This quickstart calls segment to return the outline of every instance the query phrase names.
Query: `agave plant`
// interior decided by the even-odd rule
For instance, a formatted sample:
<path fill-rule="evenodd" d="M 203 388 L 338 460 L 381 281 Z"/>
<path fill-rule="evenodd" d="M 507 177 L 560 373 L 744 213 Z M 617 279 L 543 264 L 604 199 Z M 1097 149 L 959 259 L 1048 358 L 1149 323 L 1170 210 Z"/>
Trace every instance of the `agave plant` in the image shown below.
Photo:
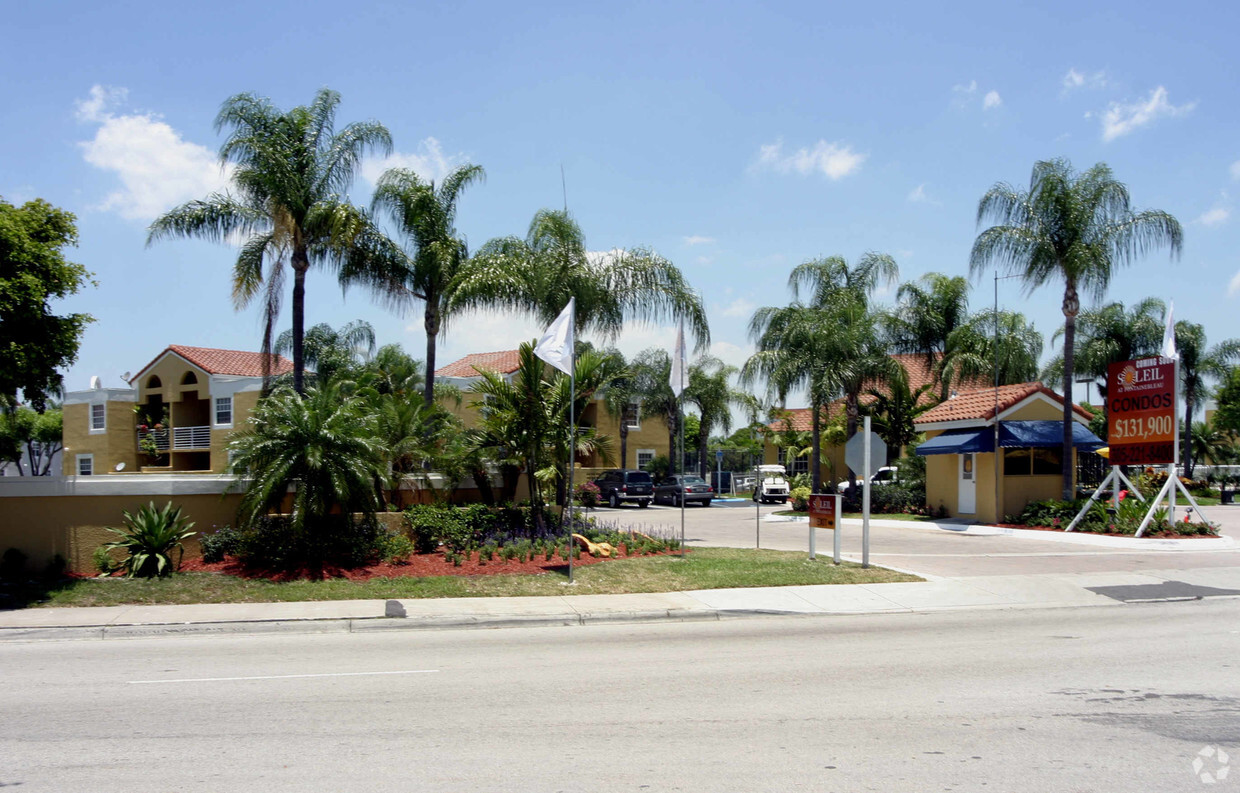
<path fill-rule="evenodd" d="M 126 577 L 161 577 L 173 572 L 171 555 L 174 550 L 179 551 L 177 568 L 184 551 L 183 541 L 196 533 L 190 529 L 195 525 L 182 515 L 180 506 L 174 508 L 171 500 L 161 509 L 157 509 L 153 501 L 142 507 L 134 514 L 123 511 L 126 529 L 107 528 L 121 538 L 103 546 L 107 551 L 118 550 L 128 553 L 128 557 L 121 562 L 118 569 L 124 570 Z"/>

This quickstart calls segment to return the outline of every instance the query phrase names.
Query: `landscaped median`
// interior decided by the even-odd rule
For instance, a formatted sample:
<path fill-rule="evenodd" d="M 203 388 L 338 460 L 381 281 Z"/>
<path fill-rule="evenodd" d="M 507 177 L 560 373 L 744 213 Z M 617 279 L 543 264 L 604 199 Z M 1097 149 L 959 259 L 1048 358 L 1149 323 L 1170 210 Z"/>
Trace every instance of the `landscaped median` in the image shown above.
<path fill-rule="evenodd" d="M 471 597 L 549 596 L 667 592 L 705 589 L 921 581 L 919 577 L 876 567 L 865 569 L 850 562 L 836 566 L 828 559 L 807 560 L 805 553 L 721 548 L 692 548 L 684 554 L 622 558 L 576 567 L 572 588 L 566 587 L 568 567 L 558 565 L 545 572 L 508 574 L 374 577 L 361 581 L 341 577 L 316 580 L 275 581 L 205 572 L 181 572 L 166 578 L 138 579 L 72 579 L 46 591 L 47 599 L 30 605 L 49 607 L 263 602 Z M 504 562 L 496 561 L 496 567 L 502 570 Z"/>

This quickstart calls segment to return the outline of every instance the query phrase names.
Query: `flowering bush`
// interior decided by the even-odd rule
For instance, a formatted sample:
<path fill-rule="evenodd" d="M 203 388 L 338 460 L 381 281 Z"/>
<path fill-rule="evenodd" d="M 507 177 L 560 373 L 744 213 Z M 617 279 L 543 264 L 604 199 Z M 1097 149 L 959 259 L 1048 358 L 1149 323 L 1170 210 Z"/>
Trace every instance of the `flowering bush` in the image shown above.
<path fill-rule="evenodd" d="M 579 504 L 588 508 L 597 507 L 601 501 L 601 492 L 597 485 L 592 480 L 578 485 L 574 489 L 574 500 Z"/>

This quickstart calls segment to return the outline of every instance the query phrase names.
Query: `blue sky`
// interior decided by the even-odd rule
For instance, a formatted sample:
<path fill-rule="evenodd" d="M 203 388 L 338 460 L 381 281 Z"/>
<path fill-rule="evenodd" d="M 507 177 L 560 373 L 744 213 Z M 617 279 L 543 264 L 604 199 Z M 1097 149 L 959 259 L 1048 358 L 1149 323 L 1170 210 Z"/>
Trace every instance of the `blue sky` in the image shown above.
<path fill-rule="evenodd" d="M 84 388 L 91 374 L 114 386 L 170 343 L 256 350 L 261 336 L 258 309 L 232 310 L 229 277 L 235 253 L 225 246 L 176 240 L 145 247 L 145 227 L 157 213 L 221 185 L 213 120 L 222 100 L 243 90 L 263 94 L 283 108 L 305 103 L 324 85 L 343 94 L 338 123 L 374 118 L 389 126 L 397 149 L 391 163 L 367 162 L 353 189 L 354 200 L 368 204 L 373 179 L 388 164 L 404 164 L 432 177 L 463 161 L 479 163 L 488 177 L 462 200 L 457 226 L 475 248 L 496 235 L 523 234 L 535 210 L 562 206 L 561 166 L 569 204 L 593 250 L 648 245 L 678 264 L 707 303 L 716 354 L 739 366 L 752 348 L 745 329 L 754 307 L 786 304 L 790 268 L 810 257 L 892 253 L 906 281 L 932 271 L 966 275 L 978 199 L 998 180 L 1025 187 L 1035 160 L 1066 156 L 1080 170 L 1105 161 L 1129 187 L 1136 207 L 1171 211 L 1185 227 L 1181 261 L 1158 252 L 1120 273 L 1107 298 L 1132 302 L 1151 295 L 1174 300 L 1176 318 L 1204 323 L 1211 341 L 1239 335 L 1233 313 L 1240 307 L 1240 235 L 1234 197 L 1240 192 L 1240 113 L 1235 88 L 1237 11 L 1227 3 L 950 4 L 948 11 L 928 4 L 572 3 L 335 4 L 277 1 L 257 4 L 6 3 L 0 192 L 9 202 L 41 197 L 78 214 L 81 244 L 71 257 L 92 269 L 99 283 L 63 305 L 95 315 L 66 387 Z M 329 274 L 313 272 L 308 280 L 308 324 L 367 319 L 383 343 L 398 342 L 420 358 L 425 345 L 419 315 L 395 316 L 358 291 L 343 296 Z M 444 364 L 466 353 L 511 348 L 541 330 L 525 318 L 492 315 L 458 318 L 439 348 Z M 1024 295 L 1014 280 L 999 283 L 1000 304 L 1024 311 L 1047 337 L 1060 325 L 1060 288 Z M 626 353 L 674 341 L 670 327 L 631 327 L 619 343 Z M 973 309 L 991 305 L 994 285 L 988 273 L 975 282 Z"/>

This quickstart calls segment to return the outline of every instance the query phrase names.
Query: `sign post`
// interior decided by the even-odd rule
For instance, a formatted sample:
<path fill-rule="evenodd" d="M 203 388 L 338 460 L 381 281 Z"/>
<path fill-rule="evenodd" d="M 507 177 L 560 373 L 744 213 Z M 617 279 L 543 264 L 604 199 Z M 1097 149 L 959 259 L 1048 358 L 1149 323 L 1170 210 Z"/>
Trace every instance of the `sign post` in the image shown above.
<path fill-rule="evenodd" d="M 870 484 L 871 479 L 886 458 L 887 448 L 885 441 L 871 432 L 871 418 L 866 415 L 862 430 L 854 434 L 845 444 L 845 461 L 849 468 L 860 475 L 863 481 L 862 513 L 863 525 L 863 567 L 869 568 Z"/>
<path fill-rule="evenodd" d="M 810 497 L 809 503 L 810 559 L 815 559 L 816 541 L 815 530 L 820 529 L 831 529 L 833 533 L 833 560 L 836 565 L 840 563 L 842 525 L 840 520 L 841 512 L 840 495 L 815 494 Z"/>

